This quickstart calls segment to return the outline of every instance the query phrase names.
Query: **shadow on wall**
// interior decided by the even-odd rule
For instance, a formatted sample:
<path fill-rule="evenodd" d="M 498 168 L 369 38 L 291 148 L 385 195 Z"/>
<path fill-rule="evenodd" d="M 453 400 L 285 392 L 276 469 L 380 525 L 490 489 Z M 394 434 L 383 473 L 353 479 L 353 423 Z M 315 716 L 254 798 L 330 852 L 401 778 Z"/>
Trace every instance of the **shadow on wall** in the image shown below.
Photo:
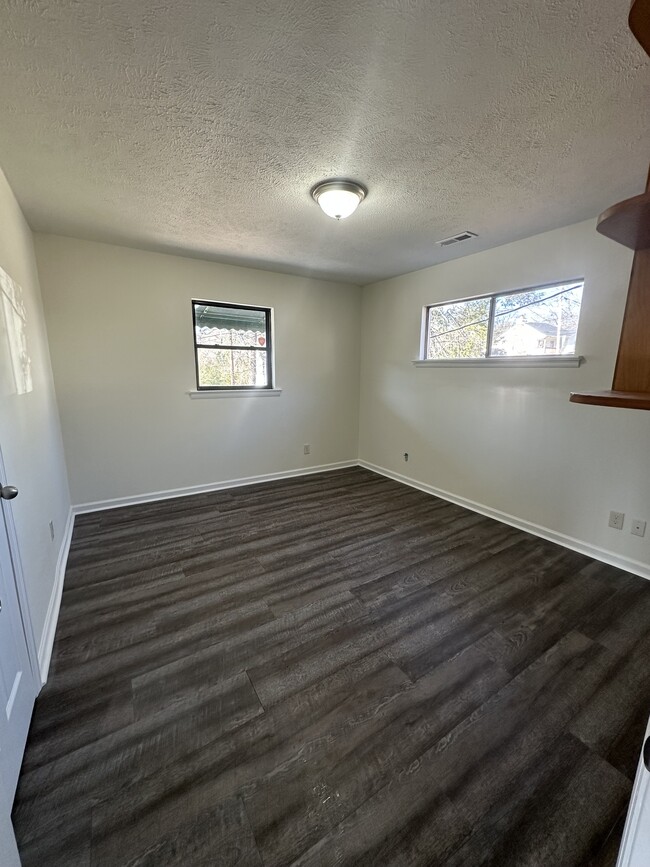
<path fill-rule="evenodd" d="M 18 395 L 31 392 L 33 388 L 31 358 L 28 350 L 26 309 L 24 304 L 22 288 L 0 266 L 0 292 L 5 334 L 13 378 L 13 392 Z"/>

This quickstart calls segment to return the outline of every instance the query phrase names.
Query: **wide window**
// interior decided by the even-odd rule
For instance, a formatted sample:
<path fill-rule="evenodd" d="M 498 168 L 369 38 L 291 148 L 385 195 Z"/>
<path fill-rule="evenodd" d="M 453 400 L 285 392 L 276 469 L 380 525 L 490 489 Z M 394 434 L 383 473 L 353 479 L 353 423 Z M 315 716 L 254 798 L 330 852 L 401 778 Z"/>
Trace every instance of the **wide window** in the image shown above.
<path fill-rule="evenodd" d="M 271 309 L 216 302 L 192 301 L 197 389 L 272 389 L 272 358 Z"/>
<path fill-rule="evenodd" d="M 426 308 L 423 345 L 423 359 L 429 360 L 562 355 L 574 355 L 584 281 L 577 280 L 570 282 L 514 291 L 447 303 L 431 305 Z"/>

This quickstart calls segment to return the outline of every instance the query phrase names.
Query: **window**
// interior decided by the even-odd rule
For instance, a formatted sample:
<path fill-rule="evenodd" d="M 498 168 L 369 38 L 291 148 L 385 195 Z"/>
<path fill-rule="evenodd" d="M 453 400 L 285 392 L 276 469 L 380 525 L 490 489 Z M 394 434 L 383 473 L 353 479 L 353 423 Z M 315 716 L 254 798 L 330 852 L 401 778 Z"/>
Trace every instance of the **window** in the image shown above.
<path fill-rule="evenodd" d="M 272 389 L 272 358 L 271 309 L 216 302 L 192 301 L 197 389 Z"/>
<path fill-rule="evenodd" d="M 575 354 L 576 338 L 584 281 L 576 280 L 571 282 L 501 293 L 449 303 L 431 305 L 426 308 L 423 353 L 424 360 L 493 358 L 497 357 L 558 356 Z"/>

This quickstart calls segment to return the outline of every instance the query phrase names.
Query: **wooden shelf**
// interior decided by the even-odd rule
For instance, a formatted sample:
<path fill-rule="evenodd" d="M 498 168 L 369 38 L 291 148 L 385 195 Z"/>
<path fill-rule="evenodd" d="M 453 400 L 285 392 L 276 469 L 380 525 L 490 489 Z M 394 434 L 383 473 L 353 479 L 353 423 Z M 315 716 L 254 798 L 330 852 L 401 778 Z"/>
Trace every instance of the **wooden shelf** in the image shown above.
<path fill-rule="evenodd" d="M 632 5 L 629 15 L 629 24 L 631 31 L 647 53 L 650 54 L 650 0 L 635 0 Z"/>
<path fill-rule="evenodd" d="M 598 219 L 597 230 L 607 237 L 635 251 L 630 278 L 612 389 L 607 391 L 570 393 L 570 401 L 575 403 L 650 411 L 650 344 L 648 338 L 650 331 L 650 177 L 649 173 L 645 193 L 618 203 L 602 213 Z M 629 25 L 634 36 L 650 56 L 650 0 L 634 0 L 629 15 Z"/>
<path fill-rule="evenodd" d="M 570 401 L 575 403 L 622 408 L 650 410 L 650 393 L 617 391 L 608 391 L 584 392 L 571 393 L 570 397 Z"/>
<path fill-rule="evenodd" d="M 598 220 L 597 228 L 598 232 L 623 245 L 634 250 L 646 249 L 650 247 L 650 193 L 646 192 L 642 194 L 613 205 L 601 214 Z"/>

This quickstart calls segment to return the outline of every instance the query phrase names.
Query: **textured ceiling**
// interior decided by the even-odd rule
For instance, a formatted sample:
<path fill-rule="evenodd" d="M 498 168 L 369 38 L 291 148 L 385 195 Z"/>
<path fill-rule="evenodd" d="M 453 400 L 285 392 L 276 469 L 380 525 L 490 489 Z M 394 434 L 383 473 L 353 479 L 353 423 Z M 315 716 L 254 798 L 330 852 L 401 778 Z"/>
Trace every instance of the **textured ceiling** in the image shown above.
<path fill-rule="evenodd" d="M 650 152 L 650 64 L 626 26 L 627 0 L 229 0 L 3 0 L 0 39 L 0 161 L 34 229 L 362 283 L 405 272 L 595 215 L 614 201 L 642 191 Z M 312 184 L 330 176 L 348 176 L 365 183 L 370 193 L 355 215 L 340 224 L 324 216 L 308 195 Z M 468 228 L 480 238 L 443 251 L 433 242 Z"/>

